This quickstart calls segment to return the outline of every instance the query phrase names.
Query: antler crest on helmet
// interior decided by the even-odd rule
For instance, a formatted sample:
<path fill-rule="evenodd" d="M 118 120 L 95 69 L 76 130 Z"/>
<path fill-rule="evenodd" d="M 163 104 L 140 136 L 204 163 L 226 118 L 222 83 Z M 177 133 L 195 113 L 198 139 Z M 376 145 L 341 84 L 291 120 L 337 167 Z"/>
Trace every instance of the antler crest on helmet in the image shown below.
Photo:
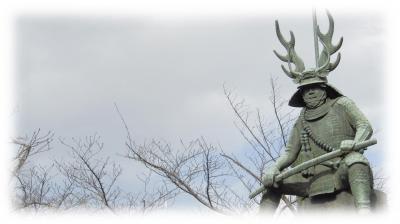
<path fill-rule="evenodd" d="M 323 34 L 320 30 L 319 25 L 317 28 L 317 34 L 319 38 L 320 41 L 324 47 L 320 57 L 319 56 L 318 62 L 318 66 L 319 66 L 316 70 L 317 74 L 326 76 L 329 72 L 334 70 L 338 65 L 340 61 L 341 57 L 341 55 L 339 52 L 336 59 L 334 63 L 330 63 L 330 56 L 337 52 L 340 48 L 342 45 L 343 41 L 343 37 L 341 37 L 338 44 L 337 45 L 333 45 L 332 43 L 332 39 L 334 30 L 334 22 L 332 16 L 329 12 L 330 11 L 326 11 L 329 21 L 329 26 L 328 30 L 326 34 Z"/>
<path fill-rule="evenodd" d="M 275 55 L 281 60 L 288 63 L 289 72 L 282 64 L 281 66 L 284 72 L 297 83 L 299 82 L 302 76 L 302 73 L 305 69 L 304 64 L 302 60 L 297 54 L 294 49 L 295 43 L 295 39 L 294 35 L 292 31 L 290 31 L 290 40 L 286 41 L 281 32 L 280 29 L 278 21 L 276 19 L 275 23 L 276 33 L 280 42 L 285 48 L 287 51 L 287 55 L 283 56 L 278 53 L 274 50 Z M 291 64 L 293 63 L 295 66 L 295 70 L 293 70 Z"/>
<path fill-rule="evenodd" d="M 339 50 L 343 42 L 343 37 L 341 37 L 338 44 L 334 45 L 332 44 L 332 40 L 334 28 L 334 23 L 331 14 L 327 11 L 329 22 L 329 27 L 327 33 L 323 34 L 320 30 L 319 25 L 316 31 L 317 33 L 318 39 L 322 45 L 323 49 L 318 59 L 318 64 L 316 68 L 311 70 L 305 70 L 304 64 L 302 60 L 297 54 L 294 49 L 295 45 L 295 39 L 294 35 L 292 31 L 290 31 L 290 40 L 288 41 L 284 38 L 280 30 L 278 21 L 275 21 L 276 34 L 280 42 L 285 48 L 287 51 L 287 55 L 283 56 L 278 53 L 274 50 L 275 55 L 282 61 L 287 62 L 289 70 L 287 70 L 282 64 L 281 66 L 286 75 L 293 79 L 294 83 L 299 83 L 303 78 L 306 72 L 308 76 L 312 74 L 319 77 L 324 78 L 328 75 L 329 72 L 334 70 L 338 65 L 342 56 L 339 52 L 335 62 L 331 63 L 330 60 L 331 56 Z M 295 66 L 295 70 L 292 69 L 292 64 L 296 65 Z"/>

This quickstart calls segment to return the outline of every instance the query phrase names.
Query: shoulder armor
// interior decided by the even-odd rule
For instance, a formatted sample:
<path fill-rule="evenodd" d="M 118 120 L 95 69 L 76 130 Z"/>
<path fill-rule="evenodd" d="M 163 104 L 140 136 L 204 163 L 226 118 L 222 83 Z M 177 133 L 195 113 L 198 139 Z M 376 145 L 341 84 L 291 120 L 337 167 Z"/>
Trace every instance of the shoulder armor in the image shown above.
<path fill-rule="evenodd" d="M 355 104 L 354 101 L 349 98 L 345 96 L 340 96 L 342 97 L 338 97 L 336 100 L 335 98 L 336 102 L 335 104 L 338 105 L 346 107 L 350 106 Z"/>

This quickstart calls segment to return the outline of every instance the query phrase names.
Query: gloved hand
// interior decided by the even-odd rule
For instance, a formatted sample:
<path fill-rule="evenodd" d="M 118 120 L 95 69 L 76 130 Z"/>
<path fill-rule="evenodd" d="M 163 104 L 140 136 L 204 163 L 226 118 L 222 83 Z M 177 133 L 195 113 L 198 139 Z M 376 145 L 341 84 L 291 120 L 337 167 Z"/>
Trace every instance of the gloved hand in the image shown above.
<path fill-rule="evenodd" d="M 279 184 L 275 183 L 275 176 L 279 174 L 280 172 L 278 168 L 274 165 L 267 169 L 265 174 L 262 179 L 262 182 L 265 187 L 272 187 L 270 186 L 278 187 L 278 185 Z"/>
<path fill-rule="evenodd" d="M 348 152 L 352 151 L 356 143 L 354 140 L 343 140 L 341 143 L 340 147 L 343 151 Z"/>

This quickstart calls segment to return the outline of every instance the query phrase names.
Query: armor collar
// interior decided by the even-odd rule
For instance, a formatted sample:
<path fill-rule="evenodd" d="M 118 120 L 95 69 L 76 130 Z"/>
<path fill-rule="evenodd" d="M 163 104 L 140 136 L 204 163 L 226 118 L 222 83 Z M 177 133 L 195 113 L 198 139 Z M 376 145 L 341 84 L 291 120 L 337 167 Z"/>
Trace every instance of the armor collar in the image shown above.
<path fill-rule="evenodd" d="M 326 115 L 329 111 L 331 107 L 336 100 L 333 100 L 329 98 L 327 98 L 325 103 L 318 107 L 313 109 L 305 108 L 304 115 L 305 120 L 309 121 L 314 120 L 321 118 Z"/>

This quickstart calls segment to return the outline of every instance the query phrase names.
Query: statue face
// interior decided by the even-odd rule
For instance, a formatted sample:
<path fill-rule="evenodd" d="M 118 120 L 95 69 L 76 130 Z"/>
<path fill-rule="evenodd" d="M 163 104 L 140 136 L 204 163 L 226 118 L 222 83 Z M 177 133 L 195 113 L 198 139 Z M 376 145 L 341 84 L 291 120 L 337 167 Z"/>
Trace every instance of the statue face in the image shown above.
<path fill-rule="evenodd" d="M 309 85 L 311 86 L 307 86 L 303 87 L 302 92 L 302 96 L 305 103 L 308 108 L 313 108 L 317 107 L 321 105 L 325 102 L 326 97 L 326 93 L 325 89 L 318 85 Z"/>

